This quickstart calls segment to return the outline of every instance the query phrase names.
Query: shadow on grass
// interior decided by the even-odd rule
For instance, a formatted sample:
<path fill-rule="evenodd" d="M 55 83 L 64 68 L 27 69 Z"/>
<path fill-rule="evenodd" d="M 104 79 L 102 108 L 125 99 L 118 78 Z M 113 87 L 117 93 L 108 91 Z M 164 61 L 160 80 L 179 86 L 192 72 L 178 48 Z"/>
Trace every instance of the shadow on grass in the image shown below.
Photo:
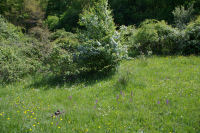
<path fill-rule="evenodd" d="M 59 76 L 54 76 L 53 74 L 39 75 L 41 76 L 37 75 L 36 74 L 33 78 L 33 82 L 27 86 L 29 87 L 27 88 L 41 88 L 41 87 L 45 90 L 49 90 L 50 88 L 57 87 L 57 86 L 60 87 L 65 86 L 70 88 L 72 85 L 77 84 L 86 84 L 84 85 L 89 86 L 95 84 L 97 82 L 105 80 L 108 80 L 116 73 L 113 71 L 110 72 L 104 73 L 84 73 L 77 75 L 65 76 L 67 77 Z"/>

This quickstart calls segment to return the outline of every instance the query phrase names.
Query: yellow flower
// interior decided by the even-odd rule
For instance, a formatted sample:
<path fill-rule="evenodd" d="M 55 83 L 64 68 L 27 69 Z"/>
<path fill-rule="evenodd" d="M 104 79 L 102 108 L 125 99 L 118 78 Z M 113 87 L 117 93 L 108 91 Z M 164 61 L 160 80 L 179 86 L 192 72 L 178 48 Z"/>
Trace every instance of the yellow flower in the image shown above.
<path fill-rule="evenodd" d="M 60 118 L 61 121 L 64 119 Z"/>
<path fill-rule="evenodd" d="M 37 119 L 35 118 L 34 118 L 35 120 Z"/>
<path fill-rule="evenodd" d="M 101 128 L 101 126 L 97 127 L 100 128 Z"/>
<path fill-rule="evenodd" d="M 38 122 L 37 124 L 39 125 L 41 123 Z"/>
<path fill-rule="evenodd" d="M 88 132 L 88 129 L 84 130 L 87 132 Z"/>
<path fill-rule="evenodd" d="M 9 116 L 7 119 L 8 120 L 10 120 Z"/>
<path fill-rule="evenodd" d="M 37 125 L 33 124 L 33 128 L 34 127 Z"/>
<path fill-rule="evenodd" d="M 0 113 L 0 117 L 1 116 L 4 114 Z"/>
<path fill-rule="evenodd" d="M 61 128 L 59 125 L 58 128 Z"/>
<path fill-rule="evenodd" d="M 29 130 L 32 131 L 31 127 Z"/>
<path fill-rule="evenodd" d="M 28 112 L 24 111 L 24 115 L 25 114 Z"/>
<path fill-rule="evenodd" d="M 55 116 L 52 117 L 55 118 Z"/>
<path fill-rule="evenodd" d="M 53 122 L 51 122 L 51 125 L 53 125 Z"/>
<path fill-rule="evenodd" d="M 32 116 L 29 117 L 32 118 Z"/>

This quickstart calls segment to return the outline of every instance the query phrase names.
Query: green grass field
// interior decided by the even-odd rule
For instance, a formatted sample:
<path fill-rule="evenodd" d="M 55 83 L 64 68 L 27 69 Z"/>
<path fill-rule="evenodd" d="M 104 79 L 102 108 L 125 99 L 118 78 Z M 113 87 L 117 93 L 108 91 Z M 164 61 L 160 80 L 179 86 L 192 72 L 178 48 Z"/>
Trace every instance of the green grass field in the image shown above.
<path fill-rule="evenodd" d="M 42 77 L 35 78 L 31 77 L 27 78 L 23 81 L 8 85 L 0 86 L 0 133 L 7 133 L 31 132 L 38 133 L 98 133 L 131 133 L 135 132 L 140 133 L 199 133 L 200 131 L 200 57 L 191 56 L 189 57 L 158 57 L 140 58 L 122 62 L 117 73 L 107 78 L 85 82 L 79 82 L 72 84 L 51 84 L 51 82 L 43 82 Z M 51 117 L 58 109 L 64 112 L 60 115 Z"/>

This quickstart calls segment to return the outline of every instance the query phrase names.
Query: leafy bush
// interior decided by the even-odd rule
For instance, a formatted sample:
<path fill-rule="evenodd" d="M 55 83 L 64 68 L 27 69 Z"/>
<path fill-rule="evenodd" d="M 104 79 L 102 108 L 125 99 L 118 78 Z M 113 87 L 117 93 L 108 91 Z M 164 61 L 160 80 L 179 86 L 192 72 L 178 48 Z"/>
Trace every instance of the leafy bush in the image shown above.
<path fill-rule="evenodd" d="M 67 76 L 74 75 L 78 73 L 78 69 L 77 71 L 75 63 L 73 63 L 73 58 L 72 53 L 71 53 L 64 49 L 58 46 L 54 46 L 52 49 L 52 50 L 47 59 L 48 59 L 48 63 L 50 66 L 50 71 L 51 71 L 57 76 L 65 76 L 63 77 Z"/>
<path fill-rule="evenodd" d="M 184 29 L 186 26 L 190 21 L 192 19 L 192 15 L 194 11 L 193 4 L 192 4 L 187 8 L 189 9 L 185 9 L 185 7 L 183 6 L 176 7 L 174 11 L 172 13 L 174 17 L 175 26 L 180 29 Z"/>
<path fill-rule="evenodd" d="M 44 45 L 40 43 L 35 39 L 29 37 L 23 34 L 20 29 L 9 23 L 3 18 L 1 16 L 0 21 L 1 25 L 0 26 L 0 39 L 1 37 L 0 44 L 0 81 L 3 82 L 9 82 L 16 81 L 22 79 L 25 75 L 30 74 L 34 74 L 35 72 L 42 71 L 46 69 L 45 62 L 44 62 L 48 52 L 49 52 L 49 45 Z"/>
<path fill-rule="evenodd" d="M 29 35 L 30 35 L 35 38 L 36 38 L 40 41 L 44 42 L 48 42 L 49 40 L 48 39 L 50 35 L 50 33 L 48 29 L 46 28 L 42 28 L 38 26 L 37 26 L 35 27 L 34 27 L 30 29 L 29 30 Z"/>
<path fill-rule="evenodd" d="M 122 25 L 122 27 L 121 25 L 119 30 L 120 36 L 120 41 L 123 46 L 126 47 L 126 50 L 129 57 L 135 57 L 133 56 L 141 54 L 138 52 L 140 51 L 135 50 L 138 49 L 137 46 L 137 44 L 133 43 L 134 37 L 133 37 L 137 31 L 137 29 L 133 26 L 132 25 L 127 27 L 127 26 Z"/>
<path fill-rule="evenodd" d="M 186 36 L 187 40 L 184 44 L 183 49 L 183 54 L 189 55 L 190 54 L 198 54 L 196 55 L 200 54 L 200 17 L 198 17 L 195 21 L 191 22 L 187 27 L 185 31 Z"/>
<path fill-rule="evenodd" d="M 8 23 L 0 14 L 0 39 L 1 43 L 3 41 L 5 43 L 13 42 L 14 44 L 18 44 L 19 41 L 24 37 L 23 33 L 22 33 L 20 28 L 13 25 L 14 24 Z"/>
<path fill-rule="evenodd" d="M 104 71 L 109 71 L 116 68 L 117 65 L 120 59 L 121 53 L 118 51 L 120 51 L 120 47 L 119 38 L 115 28 L 115 23 L 114 25 L 113 19 L 111 15 L 111 11 L 108 8 L 108 2 L 107 0 L 103 0 L 98 3 L 97 3 L 91 8 L 87 10 L 84 10 L 83 14 L 80 15 L 80 20 L 79 22 L 81 26 L 85 27 L 86 30 L 82 31 L 82 33 L 80 36 L 80 40 L 82 44 L 82 45 L 78 47 L 78 53 L 76 58 L 77 63 L 81 66 L 87 71 L 100 72 Z"/>
<path fill-rule="evenodd" d="M 0 81 L 3 82 L 9 82 L 16 81 L 20 79 L 27 74 L 34 71 L 34 66 L 30 64 L 30 61 L 25 59 L 24 57 L 19 55 L 21 53 L 17 52 L 20 50 L 18 48 L 13 46 L 14 47 L 6 46 L 0 46 Z M 17 49 L 19 50 L 16 50 Z"/>
<path fill-rule="evenodd" d="M 59 17 L 55 16 L 48 16 L 45 22 L 48 26 L 49 29 L 51 30 L 55 30 L 57 27 L 59 23 Z"/>
<path fill-rule="evenodd" d="M 153 54 L 165 55 L 168 54 L 174 54 L 179 51 L 179 44 L 182 38 L 183 38 L 179 30 L 177 29 L 172 28 L 169 24 L 168 26 L 165 21 L 147 20 L 143 22 L 137 30 L 136 33 L 131 36 L 130 37 L 130 43 L 133 45 L 129 48 L 136 52 L 133 53 L 138 53 L 149 54 L 151 50 Z"/>
<path fill-rule="evenodd" d="M 47 57 L 47 65 L 48 63 L 50 67 L 50 71 L 51 71 L 57 76 L 63 76 L 63 77 L 77 74 L 79 73 L 79 69 L 78 69 L 76 64 L 74 61 L 74 53 L 76 53 L 78 44 L 79 46 L 79 41 L 76 34 L 70 33 L 63 30 L 57 30 L 57 31 L 51 34 L 50 39 L 52 42 L 52 47 Z"/>

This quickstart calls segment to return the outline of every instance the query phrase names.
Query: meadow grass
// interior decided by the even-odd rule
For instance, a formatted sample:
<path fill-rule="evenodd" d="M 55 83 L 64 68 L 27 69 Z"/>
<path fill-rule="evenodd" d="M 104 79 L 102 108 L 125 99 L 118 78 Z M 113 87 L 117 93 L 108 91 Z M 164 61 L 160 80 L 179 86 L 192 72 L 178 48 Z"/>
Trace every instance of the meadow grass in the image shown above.
<path fill-rule="evenodd" d="M 117 73 L 108 78 L 86 83 L 84 82 L 79 82 L 72 84 L 61 84 L 51 85 L 51 82 L 42 83 L 43 81 L 41 77 L 35 78 L 29 77 L 20 82 L 0 86 L 0 133 L 7 133 L 31 132 L 38 133 L 88 133 L 129 133 L 137 132 L 142 133 L 146 132 L 155 133 L 159 132 L 166 133 L 184 133 L 189 132 L 193 133 L 200 132 L 200 58 L 195 56 L 185 57 L 159 57 L 139 58 L 128 61 L 123 61 L 120 66 Z M 61 115 L 51 117 L 57 110 L 64 111 Z M 38 85 L 39 82 L 43 85 Z"/>

